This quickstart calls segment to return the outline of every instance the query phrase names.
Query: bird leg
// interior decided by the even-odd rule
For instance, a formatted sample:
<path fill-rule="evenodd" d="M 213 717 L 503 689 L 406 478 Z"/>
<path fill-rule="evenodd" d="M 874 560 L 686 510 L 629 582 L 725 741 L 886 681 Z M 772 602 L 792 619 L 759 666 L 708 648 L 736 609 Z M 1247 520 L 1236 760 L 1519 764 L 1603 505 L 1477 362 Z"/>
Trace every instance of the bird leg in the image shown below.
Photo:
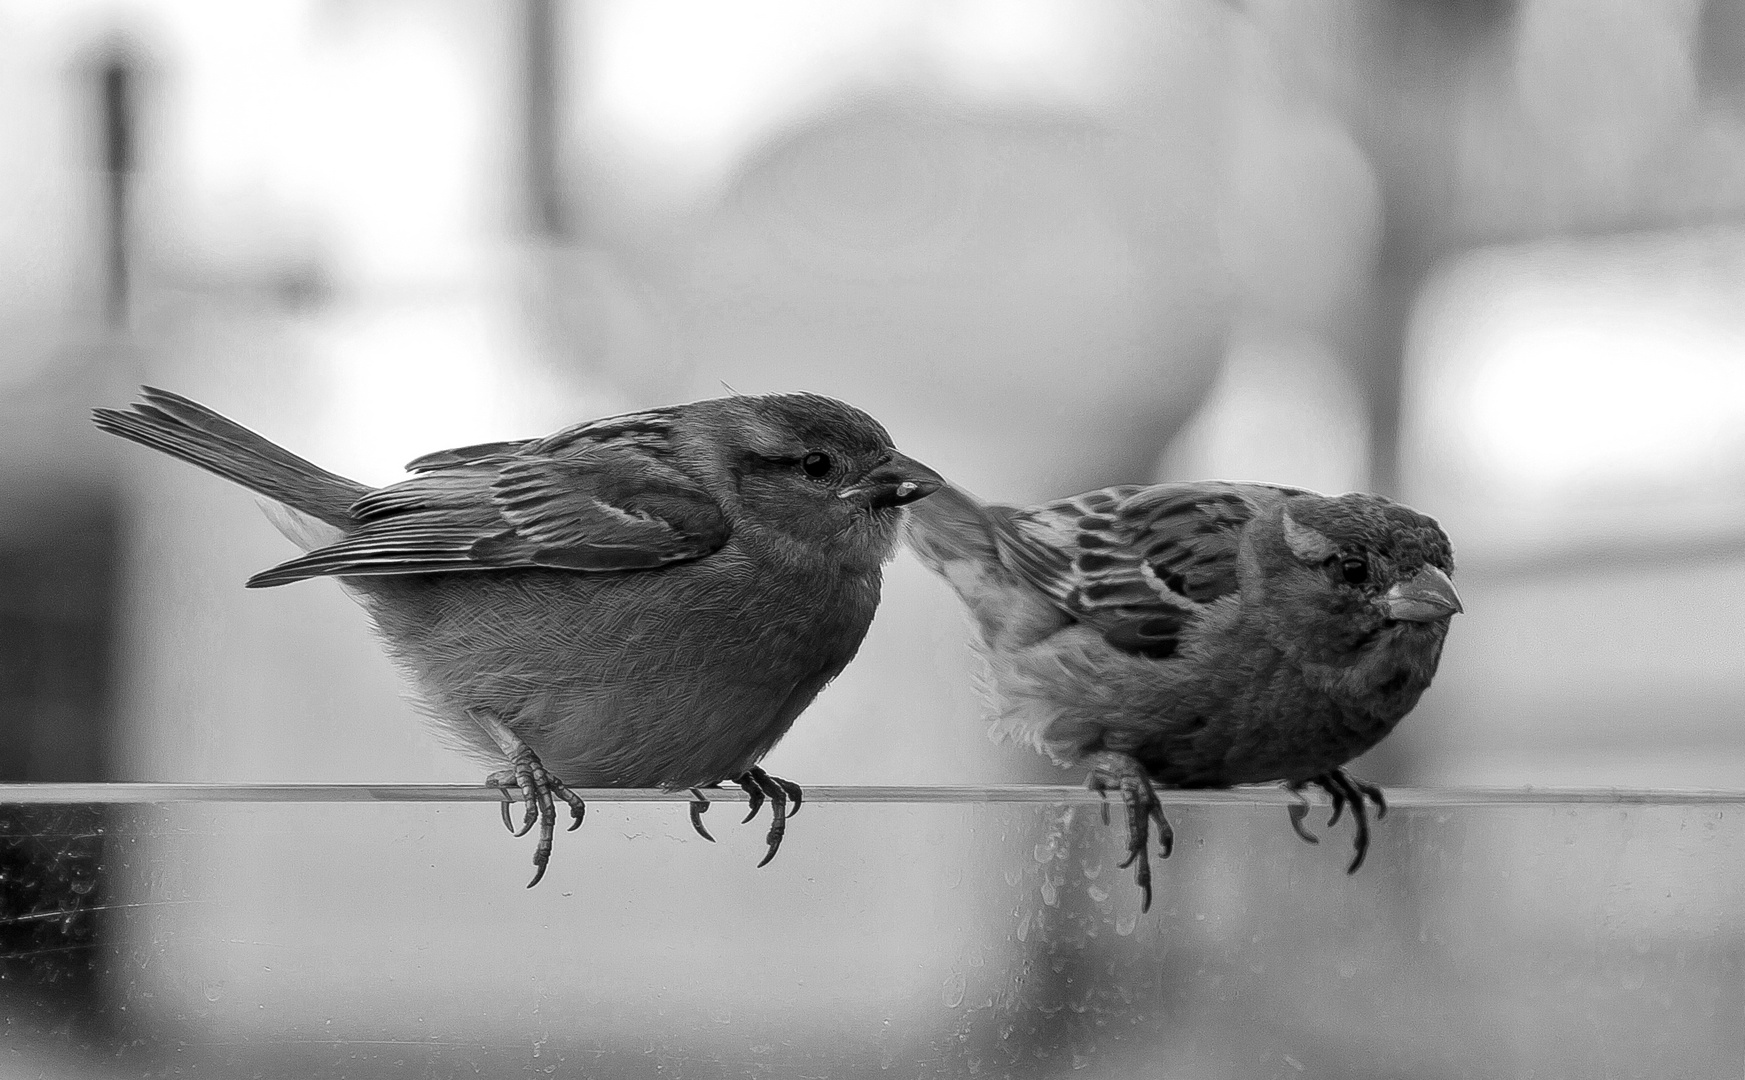
<path fill-rule="evenodd" d="M 803 798 L 802 788 L 790 781 L 772 776 L 756 765 L 734 780 L 748 795 L 750 809 L 742 823 L 752 821 L 767 799 L 771 805 L 772 821 L 766 840 L 768 847 L 767 853 L 757 865 L 761 868 L 773 859 L 784 837 L 787 819 L 798 810 Z"/>
<path fill-rule="evenodd" d="M 1168 858 L 1173 850 L 1173 829 L 1163 812 L 1151 779 L 1137 760 L 1127 754 L 1111 751 L 1098 751 L 1087 756 L 1084 762 L 1092 768 L 1086 784 L 1104 798 L 1103 821 L 1108 824 L 1107 792 L 1113 789 L 1120 791 L 1127 811 L 1127 857 L 1119 866 L 1123 869 L 1136 863 L 1135 880 L 1142 893 L 1142 913 L 1148 911 L 1152 900 L 1151 872 L 1148 851 L 1150 825 L 1156 823 L 1162 858 Z"/>
<path fill-rule="evenodd" d="M 1336 824 L 1348 803 L 1355 825 L 1354 856 L 1346 872 L 1353 875 L 1364 862 L 1370 842 L 1370 831 L 1365 799 L 1375 804 L 1377 821 L 1386 817 L 1387 805 L 1382 790 L 1375 785 L 1353 778 L 1342 769 L 1336 768 L 1308 779 L 1287 784 L 1287 789 L 1297 796 L 1298 801 L 1288 808 L 1293 829 L 1308 843 L 1317 843 L 1318 839 L 1304 829 L 1302 822 L 1310 806 L 1300 790 L 1306 785 L 1313 784 L 1328 792 L 1332 805 L 1328 826 Z"/>
<path fill-rule="evenodd" d="M 556 817 L 554 797 L 563 799 L 569 806 L 572 819 L 569 832 L 581 826 L 585 813 L 585 803 L 575 792 L 548 771 L 535 753 L 506 725 L 489 713 L 469 710 L 468 716 L 489 734 L 509 760 L 510 768 L 487 775 L 486 784 L 501 791 L 503 800 L 501 806 L 504 824 L 517 837 L 525 835 L 537 820 L 541 828 L 533 859 L 537 871 L 526 887 L 531 888 L 543 878 L 552 851 Z M 517 793 L 526 806 L 523 825 L 517 830 L 510 819 L 509 806 Z"/>

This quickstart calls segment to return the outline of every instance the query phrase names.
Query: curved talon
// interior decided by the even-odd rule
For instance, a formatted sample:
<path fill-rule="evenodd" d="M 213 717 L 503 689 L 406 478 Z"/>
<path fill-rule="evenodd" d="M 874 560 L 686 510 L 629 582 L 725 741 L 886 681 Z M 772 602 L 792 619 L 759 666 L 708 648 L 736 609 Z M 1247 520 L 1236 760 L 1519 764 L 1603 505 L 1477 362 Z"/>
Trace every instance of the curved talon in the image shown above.
<path fill-rule="evenodd" d="M 1304 827 L 1304 818 L 1309 817 L 1309 796 L 1305 796 L 1303 783 L 1292 783 L 1288 788 L 1293 796 L 1297 796 L 1297 801 L 1283 808 L 1291 814 L 1291 827 L 1306 843 L 1313 844 L 1321 843 L 1321 838 Z"/>
<path fill-rule="evenodd" d="M 1364 795 L 1368 797 L 1375 805 L 1376 811 L 1376 817 L 1378 821 L 1385 818 L 1388 810 L 1386 799 L 1381 788 L 1373 784 L 1358 780 L 1346 774 L 1346 778 Z"/>
<path fill-rule="evenodd" d="M 748 794 L 749 809 L 747 814 L 742 820 L 741 824 L 748 823 L 756 817 L 766 800 L 763 790 L 754 782 L 747 782 L 749 773 L 735 780 Z"/>
<path fill-rule="evenodd" d="M 789 798 L 787 815 L 790 820 L 797 815 L 803 801 L 803 790 L 798 784 L 779 777 L 769 777 L 782 788 Z"/>
<path fill-rule="evenodd" d="M 735 780 L 748 794 L 752 807 L 744 821 L 749 822 L 767 799 L 771 807 L 772 821 L 765 839 L 769 849 L 757 865 L 760 869 L 775 857 L 785 834 L 790 796 L 798 791 L 797 785 L 771 776 L 759 767 L 753 766 Z"/>
<path fill-rule="evenodd" d="M 694 829 L 700 836 L 711 843 L 715 842 L 715 839 L 702 824 L 701 815 L 709 810 L 711 805 L 698 788 L 693 787 L 689 789 L 694 798 L 690 805 L 690 819 Z"/>
<path fill-rule="evenodd" d="M 512 834 L 518 838 L 527 834 L 538 820 L 543 810 L 541 803 L 540 791 L 534 780 L 531 769 L 524 765 L 518 765 L 516 771 L 516 780 L 525 805 L 525 813 L 522 827 Z"/>
<path fill-rule="evenodd" d="M 536 872 L 525 888 L 531 889 L 536 886 L 544 877 L 549 860 L 549 853 L 536 851 L 534 861 L 536 868 Z M 541 858 L 542 853 L 545 857 Z"/>
<path fill-rule="evenodd" d="M 1360 869 L 1365 860 L 1368 847 L 1368 833 L 1367 826 L 1358 830 L 1358 840 L 1354 843 L 1355 853 L 1347 869 L 1348 876 L 1353 875 Z"/>
<path fill-rule="evenodd" d="M 1335 788 L 1329 789 L 1332 807 L 1327 826 L 1331 828 L 1336 825 L 1344 810 L 1346 799 L 1342 792 Z"/>
<path fill-rule="evenodd" d="M 1288 789 L 1297 801 L 1287 807 L 1292 828 L 1301 839 L 1310 844 L 1319 844 L 1319 838 L 1307 830 L 1303 823 L 1310 809 L 1310 803 L 1301 790 L 1302 783 L 1288 785 Z"/>
<path fill-rule="evenodd" d="M 502 796 L 500 806 L 502 819 L 505 829 L 513 834 L 515 830 L 510 814 L 510 808 L 514 800 L 509 795 L 507 791 L 500 789 Z M 490 786 L 498 786 L 494 784 Z"/>
<path fill-rule="evenodd" d="M 1151 806 L 1151 815 L 1157 826 L 1161 851 L 1161 857 L 1165 859 L 1169 858 L 1173 851 L 1174 841 L 1174 833 L 1173 828 L 1164 815 L 1160 804 L 1153 795 Z"/>

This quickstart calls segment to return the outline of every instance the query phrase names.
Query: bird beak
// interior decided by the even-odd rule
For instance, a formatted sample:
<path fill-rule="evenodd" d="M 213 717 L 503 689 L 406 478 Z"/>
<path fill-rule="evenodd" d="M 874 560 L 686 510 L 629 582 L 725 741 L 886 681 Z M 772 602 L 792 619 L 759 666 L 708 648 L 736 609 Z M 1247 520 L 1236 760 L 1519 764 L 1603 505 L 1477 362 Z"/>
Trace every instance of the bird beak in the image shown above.
<path fill-rule="evenodd" d="M 1425 566 L 1410 578 L 1395 585 L 1382 598 L 1390 618 L 1398 621 L 1429 622 L 1448 617 L 1464 610 L 1453 583 L 1445 573 L 1433 566 Z"/>
<path fill-rule="evenodd" d="M 926 466 L 893 450 L 885 461 L 865 474 L 859 483 L 840 492 L 841 499 L 863 500 L 874 509 L 880 509 L 900 506 L 916 501 L 937 490 L 945 483 L 942 477 Z"/>

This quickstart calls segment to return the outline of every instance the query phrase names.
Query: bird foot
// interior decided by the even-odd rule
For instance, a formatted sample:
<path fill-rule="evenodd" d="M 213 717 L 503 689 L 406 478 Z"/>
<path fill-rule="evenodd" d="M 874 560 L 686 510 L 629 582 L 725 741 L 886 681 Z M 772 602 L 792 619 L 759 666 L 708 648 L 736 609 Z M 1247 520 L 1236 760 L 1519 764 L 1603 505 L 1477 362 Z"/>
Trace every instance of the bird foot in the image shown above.
<path fill-rule="evenodd" d="M 568 831 L 573 831 L 582 824 L 586 809 L 584 801 L 562 781 L 548 771 L 535 753 L 500 721 L 473 713 L 473 718 L 496 739 L 510 761 L 510 768 L 491 773 L 484 782 L 489 786 L 498 789 L 502 795 L 501 811 L 504 825 L 515 837 L 524 836 L 537 821 L 541 829 L 533 858 L 536 871 L 527 887 L 532 888 L 543 878 L 552 852 L 556 818 L 555 801 L 561 799 L 568 804 L 572 820 Z M 526 805 L 522 826 L 517 830 L 510 816 L 510 805 L 517 797 Z"/>
<path fill-rule="evenodd" d="M 1354 845 L 1355 854 L 1347 869 L 1347 874 L 1354 874 L 1363 864 L 1370 844 L 1370 830 L 1365 799 L 1375 804 L 1377 821 L 1385 818 L 1387 806 L 1383 791 L 1375 785 L 1353 778 L 1342 769 L 1337 768 L 1308 779 L 1287 784 L 1287 788 L 1299 800 L 1288 807 L 1292 827 L 1299 837 L 1312 844 L 1319 840 L 1302 825 L 1309 809 L 1308 802 L 1301 789 L 1312 783 L 1328 792 L 1332 805 L 1328 826 L 1335 825 L 1349 803 L 1355 828 Z"/>
<path fill-rule="evenodd" d="M 752 821 L 767 800 L 771 805 L 772 822 L 766 838 L 768 849 L 766 855 L 757 865 L 761 868 L 774 858 L 785 834 L 787 819 L 797 813 L 803 801 L 803 791 L 796 783 L 768 774 L 757 765 L 733 780 L 748 794 L 749 810 L 742 823 Z"/>
<path fill-rule="evenodd" d="M 1173 829 L 1164 814 L 1149 776 L 1135 759 L 1128 755 L 1110 751 L 1102 751 L 1090 755 L 1085 761 L 1092 768 L 1086 784 L 1104 798 L 1102 813 L 1104 823 L 1109 824 L 1107 795 L 1110 790 L 1120 791 L 1127 813 L 1127 857 L 1119 866 L 1124 868 L 1135 865 L 1135 880 L 1142 893 L 1141 913 L 1148 911 L 1152 901 L 1151 871 L 1148 852 L 1150 825 L 1156 823 L 1162 858 L 1168 859 L 1173 849 L 1174 838 Z"/>

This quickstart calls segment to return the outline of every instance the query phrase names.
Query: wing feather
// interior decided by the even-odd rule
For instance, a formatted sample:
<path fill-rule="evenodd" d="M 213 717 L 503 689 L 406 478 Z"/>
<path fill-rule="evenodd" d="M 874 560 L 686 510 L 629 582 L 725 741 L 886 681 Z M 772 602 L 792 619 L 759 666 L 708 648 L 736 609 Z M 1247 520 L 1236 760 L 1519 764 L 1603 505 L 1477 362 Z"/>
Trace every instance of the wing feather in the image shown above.
<path fill-rule="evenodd" d="M 1242 527 L 1269 506 L 1295 491 L 1261 484 L 1200 482 L 1105 488 L 1015 512 L 1004 519 L 996 537 L 1002 559 L 1076 619 L 1099 630 L 1118 649 L 1158 659 L 1169 659 L 1209 604 L 1238 590 L 1237 559 Z"/>
<path fill-rule="evenodd" d="M 544 439 L 480 444 L 425 456 L 410 463 L 413 477 L 365 495 L 350 509 L 357 526 L 340 541 L 256 575 L 250 586 L 276 585 L 317 575 L 361 576 L 539 567 L 594 572 L 648 569 L 710 555 L 727 542 L 731 528 L 718 502 L 679 468 L 672 453 L 678 410 L 656 410 L 581 424 Z"/>

